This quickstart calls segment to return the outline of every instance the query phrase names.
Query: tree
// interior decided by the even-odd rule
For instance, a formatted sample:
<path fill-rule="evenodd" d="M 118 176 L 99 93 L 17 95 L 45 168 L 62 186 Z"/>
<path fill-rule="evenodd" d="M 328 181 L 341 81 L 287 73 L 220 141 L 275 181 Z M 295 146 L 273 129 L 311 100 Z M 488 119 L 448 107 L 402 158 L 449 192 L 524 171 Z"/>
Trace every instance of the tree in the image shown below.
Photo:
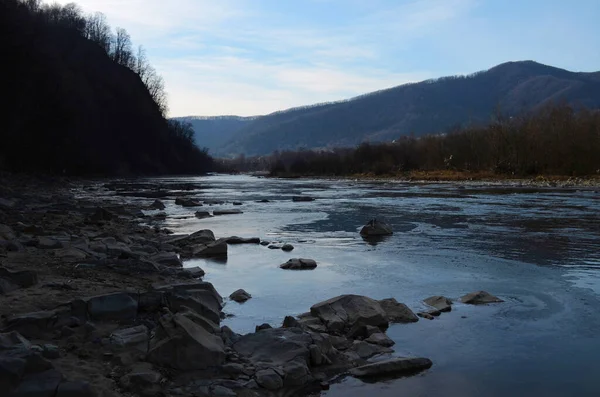
<path fill-rule="evenodd" d="M 85 37 L 99 45 L 108 55 L 111 51 L 111 41 L 112 43 L 111 31 L 106 19 L 105 15 L 99 12 L 97 12 L 88 16 L 86 22 L 86 28 L 84 36 Z"/>
<path fill-rule="evenodd" d="M 135 64 L 132 49 L 131 39 L 130 36 L 126 30 L 119 27 L 115 29 L 115 34 L 112 41 L 112 57 L 114 61 L 123 66 L 125 66 L 133 70 Z"/>

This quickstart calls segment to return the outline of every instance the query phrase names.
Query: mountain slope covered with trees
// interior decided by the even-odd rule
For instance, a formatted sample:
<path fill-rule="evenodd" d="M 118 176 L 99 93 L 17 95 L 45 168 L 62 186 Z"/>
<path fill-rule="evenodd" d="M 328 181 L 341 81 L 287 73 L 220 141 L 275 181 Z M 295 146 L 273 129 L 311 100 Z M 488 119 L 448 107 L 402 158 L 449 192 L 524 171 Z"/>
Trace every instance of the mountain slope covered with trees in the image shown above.
<path fill-rule="evenodd" d="M 236 131 L 228 143 L 220 147 L 210 147 L 213 152 L 230 157 L 237 154 L 256 155 L 268 154 L 276 150 L 296 150 L 304 148 L 325 148 L 354 146 L 363 142 L 387 142 L 409 135 L 418 136 L 445 132 L 460 127 L 489 125 L 499 113 L 506 117 L 535 112 L 550 104 L 566 103 L 570 105 L 592 109 L 600 108 L 600 73 L 576 73 L 530 61 L 504 63 L 485 71 L 466 76 L 448 77 L 403 85 L 365 95 L 345 101 L 298 108 L 259 117 Z"/>
<path fill-rule="evenodd" d="M 212 159 L 194 144 L 193 131 L 188 124 L 165 119 L 167 104 L 162 80 L 147 61 L 143 49 L 133 50 L 129 36 L 123 28 L 117 28 L 113 33 L 102 14 L 84 15 L 76 5 L 42 5 L 39 0 L 0 0 L 0 44 L 3 51 L 4 72 L 0 78 L 4 99 L 0 114 L 3 124 L 0 130 L 0 169 L 14 171 L 62 173 L 76 175 L 154 174 L 173 173 L 200 173 L 212 168 Z"/>

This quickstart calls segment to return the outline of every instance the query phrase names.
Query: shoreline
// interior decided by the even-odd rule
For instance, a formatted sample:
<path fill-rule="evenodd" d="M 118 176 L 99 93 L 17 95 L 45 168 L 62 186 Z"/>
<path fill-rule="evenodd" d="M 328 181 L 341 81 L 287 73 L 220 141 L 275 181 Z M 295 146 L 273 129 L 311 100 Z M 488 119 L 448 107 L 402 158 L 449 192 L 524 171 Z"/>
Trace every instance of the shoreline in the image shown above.
<path fill-rule="evenodd" d="M 408 175 L 384 175 L 380 176 L 372 174 L 332 175 L 288 175 L 266 176 L 264 177 L 279 179 L 309 179 L 332 180 L 341 180 L 363 182 L 381 182 L 423 184 L 445 183 L 450 184 L 487 185 L 493 186 L 524 187 L 565 188 L 596 188 L 600 187 L 600 175 L 596 176 L 576 177 L 550 175 L 546 176 L 542 175 L 530 178 L 501 176 L 490 176 L 490 174 L 453 173 L 437 172 L 419 172 Z"/>
<path fill-rule="evenodd" d="M 36 178 L 14 178 L 0 192 L 0 361 L 16 359 L 25 366 L 21 372 L 9 374 L 0 371 L 0 379 L 15 393 L 35 389 L 67 390 L 83 397 L 149 396 L 226 395 L 262 396 L 278 390 L 306 395 L 324 390 L 342 374 L 356 370 L 355 376 L 370 376 L 379 371 L 391 371 L 396 376 L 428 368 L 433 364 L 427 358 L 393 358 L 385 365 L 365 368 L 372 356 L 391 355 L 393 342 L 384 334 L 390 323 L 419 321 L 409 308 L 393 299 L 378 301 L 358 295 L 336 297 L 313 306 L 310 313 L 298 317 L 286 316 L 282 324 L 257 326 L 256 332 L 242 335 L 220 324 L 225 304 L 237 304 L 233 298 L 224 299 L 209 282 L 202 281 L 205 272 L 199 268 L 183 268 L 183 259 L 197 257 L 223 257 L 229 244 L 258 244 L 257 239 L 216 238 L 210 230 L 201 230 L 188 235 L 176 235 L 161 226 L 167 215 L 145 215 L 142 210 L 161 209 L 161 201 L 148 197 L 133 205 L 126 200 L 105 202 L 93 193 L 108 186 L 98 182 L 83 184 L 63 179 L 42 183 Z M 330 306 L 357 311 L 357 320 L 334 320 Z M 75 197 L 75 188 L 89 192 L 89 198 Z M 174 182 L 172 192 L 181 188 L 181 184 Z"/>

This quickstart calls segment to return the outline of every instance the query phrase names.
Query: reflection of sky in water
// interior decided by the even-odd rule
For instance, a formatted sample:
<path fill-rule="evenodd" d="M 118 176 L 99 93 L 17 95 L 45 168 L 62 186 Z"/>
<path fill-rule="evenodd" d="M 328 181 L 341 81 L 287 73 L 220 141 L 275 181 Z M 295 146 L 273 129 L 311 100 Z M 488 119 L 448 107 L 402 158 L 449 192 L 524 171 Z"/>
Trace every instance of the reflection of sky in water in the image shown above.
<path fill-rule="evenodd" d="M 388 333 L 395 341 L 397 354 L 428 356 L 435 362 L 431 370 L 419 376 L 371 385 L 349 378 L 325 394 L 332 396 L 360 396 L 377 392 L 380 397 L 424 395 L 471 396 L 533 396 L 598 395 L 597 357 L 600 353 L 600 317 L 596 314 L 600 303 L 600 235 L 599 194 L 591 190 L 505 188 L 493 185 L 467 184 L 461 190 L 454 184 L 419 184 L 317 180 L 277 180 L 235 176 L 217 176 L 201 178 L 167 179 L 162 181 L 189 181 L 199 184 L 191 195 L 199 200 L 218 199 L 226 201 L 224 205 L 189 208 L 175 206 L 172 199 L 164 199 L 169 215 L 186 219 L 168 219 L 164 225 L 181 234 L 208 227 L 219 237 L 237 235 L 291 243 L 296 247 L 290 254 L 256 245 L 230 246 L 228 261 L 191 260 L 185 266 L 201 266 L 224 297 L 242 287 L 254 296 L 243 305 L 228 301 L 224 311 L 234 315 L 223 322 L 238 332 L 249 332 L 264 321 L 278 326 L 286 315 L 305 312 L 316 302 L 344 293 L 364 294 L 378 299 L 392 296 L 415 310 L 423 309 L 422 298 L 439 293 L 456 299 L 466 292 L 485 289 L 508 301 L 496 306 L 475 307 L 459 304 L 436 320 L 392 326 Z M 372 216 L 382 217 L 394 226 L 394 235 L 374 245 L 364 241 L 356 232 Z M 283 271 L 277 266 L 292 257 L 314 258 L 320 264 L 315 271 Z M 196 210 L 209 211 L 239 207 L 245 213 L 199 220 L 192 216 Z M 294 195 L 308 195 L 317 198 L 316 202 L 291 202 Z M 149 205 L 154 199 L 134 199 Z M 231 201 L 242 201 L 243 206 L 233 207 Z M 272 202 L 256 203 L 264 198 Z"/>

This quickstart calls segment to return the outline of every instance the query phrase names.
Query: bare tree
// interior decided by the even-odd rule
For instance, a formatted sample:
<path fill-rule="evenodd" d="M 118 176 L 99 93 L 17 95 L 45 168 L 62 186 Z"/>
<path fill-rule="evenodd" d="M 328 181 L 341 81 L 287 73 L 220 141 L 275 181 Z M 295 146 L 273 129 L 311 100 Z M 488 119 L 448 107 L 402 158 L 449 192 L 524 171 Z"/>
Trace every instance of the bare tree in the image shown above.
<path fill-rule="evenodd" d="M 115 36 L 113 38 L 112 52 L 112 56 L 113 60 L 119 64 L 133 69 L 134 63 L 131 40 L 130 36 L 126 30 L 122 28 L 116 28 L 115 32 Z"/>
<path fill-rule="evenodd" d="M 96 43 L 105 50 L 106 54 L 111 52 L 111 43 L 112 39 L 111 35 L 111 31 L 106 19 L 105 15 L 99 12 L 95 12 L 97 13 L 92 14 L 87 17 L 86 30 L 84 36 L 88 39 Z"/>

